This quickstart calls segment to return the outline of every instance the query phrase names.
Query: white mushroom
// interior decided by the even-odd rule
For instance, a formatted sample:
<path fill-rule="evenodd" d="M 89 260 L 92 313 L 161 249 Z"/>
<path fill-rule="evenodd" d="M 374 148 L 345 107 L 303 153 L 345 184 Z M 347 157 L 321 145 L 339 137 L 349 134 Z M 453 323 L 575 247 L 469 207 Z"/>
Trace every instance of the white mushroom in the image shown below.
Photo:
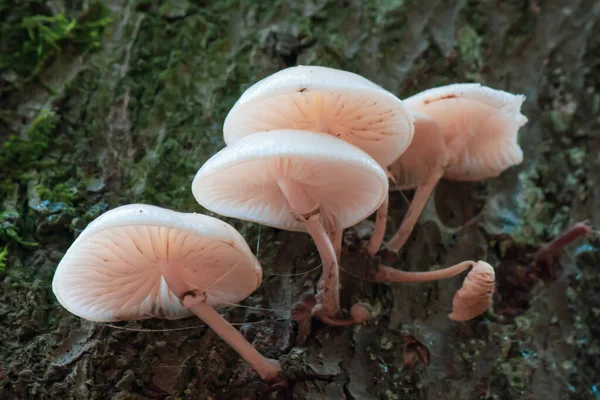
<path fill-rule="evenodd" d="M 58 265 L 52 284 L 53 290 L 59 302 L 71 313 L 91 321 L 112 321 L 154 318 L 176 319 L 190 316 L 192 312 L 204 321 L 245 359 L 263 379 L 274 379 L 281 368 L 276 361 L 263 358 L 245 338 L 216 312 L 215 308 L 239 302 L 251 294 L 261 284 L 262 268 L 241 235 L 231 226 L 217 219 L 199 214 L 187 214 L 142 204 L 132 204 L 108 211 L 91 223 L 74 242 Z"/>
<path fill-rule="evenodd" d="M 296 129 L 327 133 L 340 138 L 363 150 L 384 167 L 390 164 L 400 156 L 409 145 L 413 135 L 413 119 L 411 114 L 397 97 L 364 77 L 350 72 L 321 66 L 297 66 L 282 70 L 260 81 L 249 88 L 240 98 L 229 113 L 224 124 L 224 137 L 228 145 L 250 134 L 278 129 Z"/>
<path fill-rule="evenodd" d="M 338 263 L 333 246 L 322 225 L 335 226 L 344 229 L 357 223 L 377 209 L 387 195 L 388 185 L 387 177 L 381 166 L 360 149 L 326 134 L 307 131 L 289 130 L 279 130 L 253 134 L 223 149 L 204 164 L 193 181 L 192 190 L 197 201 L 206 208 L 222 215 L 252 221 L 286 230 L 307 231 L 313 238 L 323 262 L 323 286 L 320 290 L 315 313 L 333 317 L 339 312 L 339 278 Z"/>
<path fill-rule="evenodd" d="M 412 140 L 414 129 L 412 115 L 397 97 L 364 77 L 350 72 L 321 66 L 298 66 L 282 70 L 260 81 L 249 88 L 237 102 L 226 118 L 224 126 L 225 143 L 230 144 L 250 134 L 277 129 L 299 129 L 327 133 L 359 147 L 371 156 L 385 168 L 404 152 Z M 378 222 L 366 250 L 373 255 L 379 248 L 383 240 L 387 216 L 387 197 L 378 214 Z M 341 248 L 342 232 L 337 229 L 328 232 L 339 259 Z"/>
<path fill-rule="evenodd" d="M 450 319 L 457 321 L 464 321 L 472 319 L 480 315 L 485 312 L 491 303 L 495 284 L 495 272 L 493 267 L 488 263 L 481 260 L 477 262 L 471 261 L 465 261 L 447 268 L 437 270 L 422 272 L 402 271 L 384 265 L 380 265 L 376 278 L 376 282 L 393 282 L 400 283 L 432 281 L 451 278 L 471 268 L 471 270 L 467 275 L 460 290 L 454 295 L 452 312 L 449 316 Z"/>
<path fill-rule="evenodd" d="M 397 251 L 405 244 L 431 193 L 441 178 L 463 181 L 475 181 L 496 177 L 509 167 L 519 164 L 524 157 L 517 140 L 519 129 L 527 122 L 527 118 L 519 111 L 526 97 L 474 84 L 455 84 L 425 91 L 405 100 L 404 104 L 415 114 L 415 136 L 407 150 L 388 168 L 399 188 L 417 188 L 410 207 L 401 226 L 396 233 L 386 244 L 387 249 Z M 380 241 L 372 247 L 379 248 Z"/>

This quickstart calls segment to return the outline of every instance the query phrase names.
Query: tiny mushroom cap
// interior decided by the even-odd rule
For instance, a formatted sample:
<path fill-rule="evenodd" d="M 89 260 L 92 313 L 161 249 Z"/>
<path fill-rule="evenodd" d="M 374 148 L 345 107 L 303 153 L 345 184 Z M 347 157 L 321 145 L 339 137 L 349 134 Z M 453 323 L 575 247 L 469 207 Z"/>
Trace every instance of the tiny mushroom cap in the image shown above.
<path fill-rule="evenodd" d="M 53 290 L 59 302 L 72 313 L 88 320 L 105 322 L 122 320 L 143 319 L 154 317 L 176 319 L 191 316 L 190 312 L 181 305 L 180 298 L 184 290 L 204 289 L 207 304 L 216 308 L 245 299 L 258 287 L 262 279 L 262 269 L 242 236 L 231 226 L 215 218 L 199 214 L 180 213 L 162 208 L 143 204 L 131 204 L 108 211 L 89 224 L 70 247 L 58 266 L 53 281 Z M 172 288 L 168 286 L 161 272 L 166 270 L 178 275 L 186 287 Z"/>
<path fill-rule="evenodd" d="M 224 124 L 224 137 L 228 145 L 248 135 L 259 132 L 280 129 L 296 129 L 328 133 L 361 148 L 383 166 L 389 165 L 408 147 L 413 135 L 413 117 L 399 98 L 362 76 L 346 71 L 320 66 L 298 66 L 285 69 L 267 77 L 250 87 L 240 98 L 229 113 Z"/>
<path fill-rule="evenodd" d="M 454 180 L 469 181 L 481 180 L 495 177 L 511 166 L 521 163 L 523 154 L 517 140 L 518 131 L 528 120 L 520 111 L 526 96 L 516 95 L 476 84 L 455 84 L 424 91 L 403 101 L 411 111 L 427 115 L 438 123 L 442 128 L 444 137 L 450 156 L 450 162 L 444 173 L 444 178 Z M 419 135 L 418 130 L 414 135 Z"/>
<path fill-rule="evenodd" d="M 359 324 L 363 323 L 371 319 L 373 314 L 373 310 L 371 306 L 367 303 L 357 303 L 352 306 L 350 310 L 350 314 L 354 323 Z"/>
<path fill-rule="evenodd" d="M 491 303 L 495 284 L 495 274 L 494 269 L 489 263 L 482 261 L 478 261 L 467 275 L 460 290 L 454 295 L 452 312 L 448 317 L 455 321 L 464 321 L 472 319 L 484 313 Z"/>
<path fill-rule="evenodd" d="M 375 211 L 384 200 L 388 190 L 388 180 L 381 166 L 360 149 L 327 134 L 307 131 L 291 130 L 276 130 L 251 135 L 226 147 L 207 161 L 198 172 L 192 184 L 192 192 L 198 202 L 207 209 L 222 215 L 251 221 L 286 230 L 305 231 L 305 225 L 294 217 L 295 212 L 308 210 L 292 210 L 285 195 L 281 185 L 291 185 L 302 190 L 311 203 L 319 206 L 321 217 L 326 221 L 334 219 L 341 230 L 354 225 Z"/>

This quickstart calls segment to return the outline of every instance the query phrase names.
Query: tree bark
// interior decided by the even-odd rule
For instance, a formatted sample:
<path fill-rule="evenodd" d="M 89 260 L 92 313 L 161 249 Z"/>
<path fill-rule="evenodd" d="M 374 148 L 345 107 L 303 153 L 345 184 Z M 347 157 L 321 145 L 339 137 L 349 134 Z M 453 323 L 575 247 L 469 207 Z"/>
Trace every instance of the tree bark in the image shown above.
<path fill-rule="evenodd" d="M 600 309 L 597 278 L 598 244 L 593 238 L 570 246 L 555 265 L 556 276 L 535 268 L 531 262 L 538 247 L 574 222 L 588 218 L 593 229 L 600 227 L 600 162 L 598 158 L 600 86 L 600 6 L 597 1 L 449 2 L 436 0 L 385 2 L 222 2 L 112 0 L 106 3 L 112 21 L 96 47 L 88 2 L 0 2 L 0 130 L 2 175 L 0 197 L 0 398 L 5 399 L 343 399 L 584 398 L 597 382 L 600 324 L 592 310 Z M 463 277 L 440 282 L 391 286 L 371 282 L 375 269 L 361 250 L 359 229 L 346 229 L 341 265 L 343 311 L 358 302 L 372 303 L 377 315 L 366 325 L 332 328 L 316 322 L 304 345 L 298 345 L 290 310 L 303 293 L 313 293 L 320 274 L 318 253 L 307 234 L 285 232 L 225 218 L 245 236 L 264 267 L 264 282 L 242 305 L 261 308 L 230 308 L 220 311 L 264 357 L 280 360 L 289 385 L 268 388 L 236 353 L 195 317 L 176 321 L 150 320 L 109 325 L 87 322 L 70 314 L 57 303 L 50 286 L 55 267 L 78 233 L 106 209 L 137 201 L 187 212 L 203 212 L 191 196 L 191 180 L 204 161 L 224 146 L 221 127 L 229 109 L 249 85 L 284 67 L 297 64 L 330 66 L 362 74 L 400 97 L 443 84 L 472 81 L 528 96 L 523 111 L 530 121 L 519 133 L 526 161 L 493 180 L 473 184 L 440 183 L 450 188 L 441 201 L 456 219 L 477 219 L 450 236 L 426 208 L 394 267 L 421 272 L 433 265 L 448 266 L 466 260 L 484 259 L 496 268 L 498 284 L 492 312 L 465 324 L 446 318 Z M 58 50 L 38 35 L 31 39 L 22 24 L 23 18 L 37 15 L 56 16 L 62 13 L 79 26 L 56 43 Z M 27 81 L 18 53 L 38 54 L 38 46 L 48 54 L 37 77 Z M 390 221 L 397 225 L 402 219 L 402 201 L 393 193 L 390 198 Z"/>

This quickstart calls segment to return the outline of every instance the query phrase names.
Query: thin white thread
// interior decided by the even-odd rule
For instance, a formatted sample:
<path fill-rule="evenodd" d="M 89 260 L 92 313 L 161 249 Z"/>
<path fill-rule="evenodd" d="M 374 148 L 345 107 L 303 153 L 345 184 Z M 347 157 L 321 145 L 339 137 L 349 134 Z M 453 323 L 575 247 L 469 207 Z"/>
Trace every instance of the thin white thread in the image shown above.
<path fill-rule="evenodd" d="M 411 203 L 410 202 L 404 193 L 404 191 L 400 190 L 400 193 L 407 205 L 410 206 Z"/>
<path fill-rule="evenodd" d="M 291 277 L 305 275 L 315 271 L 321 268 L 323 264 L 319 264 L 318 266 L 310 270 L 303 272 L 291 274 L 270 274 L 264 276 L 266 277 L 276 276 L 281 277 Z"/>
<path fill-rule="evenodd" d="M 258 258 L 258 254 L 260 250 L 260 246 L 261 230 L 262 226 L 263 225 L 259 224 L 258 233 L 257 243 L 256 250 L 256 254 L 255 254 Z M 263 186 L 264 188 L 264 185 Z"/>
<path fill-rule="evenodd" d="M 262 311 L 281 312 L 291 313 L 292 309 L 273 309 L 260 307 L 244 305 L 233 303 L 228 302 L 223 300 L 217 300 L 220 302 L 229 306 L 233 307 L 237 307 L 256 310 Z M 293 305 L 290 306 L 293 307 Z"/>
<path fill-rule="evenodd" d="M 158 329 L 136 328 L 122 327 L 115 325 L 107 323 L 101 323 L 102 325 L 117 329 L 129 331 L 144 332 L 161 332 L 178 331 L 195 329 L 200 328 L 206 327 L 209 325 L 205 324 L 195 325 L 190 327 L 170 328 Z M 272 319 L 248 322 L 234 323 L 229 322 L 230 325 L 234 326 L 253 325 L 271 322 L 276 322 L 287 321 L 291 318 L 279 318 L 277 319 Z"/>
<path fill-rule="evenodd" d="M 346 274 L 351 276 L 362 281 L 372 283 L 376 283 L 380 284 L 384 282 L 378 282 L 373 280 L 369 280 L 362 277 L 339 266 L 339 269 Z"/>

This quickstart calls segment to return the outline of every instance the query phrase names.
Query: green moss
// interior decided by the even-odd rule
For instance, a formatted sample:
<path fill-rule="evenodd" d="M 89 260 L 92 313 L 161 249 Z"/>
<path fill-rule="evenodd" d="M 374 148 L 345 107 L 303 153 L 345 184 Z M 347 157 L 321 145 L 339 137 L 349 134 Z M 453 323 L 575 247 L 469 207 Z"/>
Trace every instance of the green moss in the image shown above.
<path fill-rule="evenodd" d="M 6 265 L 8 257 L 8 246 L 5 246 L 0 253 L 0 274 L 1 274 L 5 273 L 6 269 Z"/>
<path fill-rule="evenodd" d="M 17 74 L 8 80 L 17 88 L 36 78 L 55 56 L 60 53 L 68 46 L 73 46 L 74 52 L 83 52 L 100 47 L 103 33 L 111 21 L 108 8 L 102 3 L 95 3 L 82 13 L 77 19 L 69 17 L 63 13 L 52 15 L 48 9 L 40 4 L 32 8 L 32 4 L 37 2 L 25 1 L 21 8 L 17 6 L 13 9 L 5 7 L 0 7 L 0 14 L 12 16 L 4 21 L 0 28 L 3 37 L 0 41 L 0 46 L 3 50 L 0 54 L 0 77 L 5 78 L 4 74 Z M 32 14 L 37 11 L 41 14 Z"/>
<path fill-rule="evenodd" d="M 458 57 L 459 65 L 465 69 L 465 76 L 470 80 L 479 80 L 478 74 L 481 64 L 481 38 L 474 28 L 467 24 L 458 29 Z"/>
<path fill-rule="evenodd" d="M 78 196 L 79 193 L 76 185 L 72 178 L 66 182 L 61 182 L 54 185 L 50 188 L 45 186 L 39 186 L 37 189 L 37 194 L 41 200 L 48 200 L 54 203 L 64 203 L 69 206 L 72 206 L 74 201 Z"/>
<path fill-rule="evenodd" d="M 554 110 L 549 113 L 552 124 L 552 127 L 555 132 L 559 133 L 563 133 L 567 131 L 569 127 L 563 116 L 563 114 L 556 110 Z"/>
<path fill-rule="evenodd" d="M 34 242 L 30 242 L 23 239 L 21 235 L 20 222 L 20 215 L 14 212 L 9 212 L 5 211 L 5 212 L 0 213 L 0 242 L 7 243 L 17 243 L 23 246 L 28 247 L 36 247 L 38 244 Z"/>
<path fill-rule="evenodd" d="M 56 116 L 51 110 L 44 108 L 32 122 L 25 138 L 17 135 L 11 135 L 0 149 L 0 168 L 4 171 L 10 171 L 17 167 L 22 170 L 26 170 L 39 160 L 45 150 L 48 146 L 51 135 L 55 129 L 56 121 Z"/>

